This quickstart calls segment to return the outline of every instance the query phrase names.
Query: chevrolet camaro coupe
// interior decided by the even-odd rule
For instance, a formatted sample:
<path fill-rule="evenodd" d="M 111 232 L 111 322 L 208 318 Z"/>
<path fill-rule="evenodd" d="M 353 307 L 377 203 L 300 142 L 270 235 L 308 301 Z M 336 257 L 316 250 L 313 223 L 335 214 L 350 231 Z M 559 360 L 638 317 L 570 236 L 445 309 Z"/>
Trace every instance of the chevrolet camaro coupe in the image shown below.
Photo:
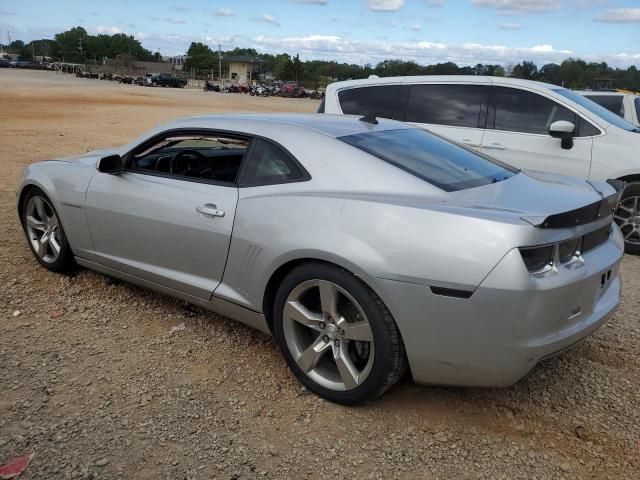
<path fill-rule="evenodd" d="M 17 209 L 30 247 L 39 264 L 57 273 L 78 265 L 168 294 L 219 313 L 273 335 L 294 375 L 310 390 L 336 403 L 351 404 L 380 396 L 408 370 L 417 383 L 471 386 L 509 386 L 527 374 L 540 360 L 572 346 L 600 327 L 620 302 L 619 266 L 624 250 L 623 237 L 612 216 L 623 186 L 616 181 L 592 181 L 521 171 L 408 124 L 368 116 L 298 115 L 230 115 L 185 118 L 159 127 L 124 147 L 28 165 L 17 187 Z"/>

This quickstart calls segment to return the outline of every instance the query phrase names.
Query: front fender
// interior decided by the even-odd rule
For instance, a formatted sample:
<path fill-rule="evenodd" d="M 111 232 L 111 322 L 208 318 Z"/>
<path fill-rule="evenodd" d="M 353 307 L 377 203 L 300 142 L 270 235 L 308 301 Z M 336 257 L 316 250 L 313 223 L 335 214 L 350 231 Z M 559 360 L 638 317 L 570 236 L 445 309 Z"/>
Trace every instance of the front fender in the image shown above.
<path fill-rule="evenodd" d="M 93 246 L 84 210 L 84 205 L 87 189 L 91 179 L 97 170 L 86 164 L 54 161 L 49 161 L 30 164 L 24 171 L 17 188 L 18 209 L 28 187 L 36 187 L 43 191 L 53 205 L 57 212 L 74 255 L 93 259 Z"/>

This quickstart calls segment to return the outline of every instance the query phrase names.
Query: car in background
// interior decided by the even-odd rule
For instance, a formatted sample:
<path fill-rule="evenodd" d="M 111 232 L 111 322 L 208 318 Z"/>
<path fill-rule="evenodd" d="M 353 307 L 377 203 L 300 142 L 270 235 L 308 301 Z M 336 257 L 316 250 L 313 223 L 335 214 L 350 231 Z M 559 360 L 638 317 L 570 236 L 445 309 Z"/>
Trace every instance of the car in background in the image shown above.
<path fill-rule="evenodd" d="M 577 92 L 623 118 L 636 126 L 640 127 L 640 95 L 631 92 L 615 91 L 599 91 L 590 90 L 586 91 L 577 91 Z"/>
<path fill-rule="evenodd" d="M 151 76 L 151 84 L 154 86 L 164 87 L 183 88 L 187 85 L 187 79 L 177 77 L 171 74 L 165 73 L 162 73 Z"/>
<path fill-rule="evenodd" d="M 409 122 L 491 156 L 518 168 L 555 173 L 593 180 L 620 179 L 628 183 L 615 218 L 625 237 L 626 252 L 640 255 L 640 129 L 603 107 L 573 91 L 550 84 L 511 78 L 475 76 L 413 76 L 376 78 L 338 82 L 329 85 L 318 112 L 333 114 L 367 114 Z"/>
<path fill-rule="evenodd" d="M 67 269 L 74 263 L 177 297 L 273 334 L 291 370 L 308 389 L 330 400 L 349 405 L 379 396 L 401 378 L 407 365 L 418 383 L 478 386 L 508 386 L 525 376 L 540 360 L 568 348 L 598 329 L 619 304 L 621 289 L 619 269 L 624 247 L 621 231 L 611 219 L 622 187 L 615 182 L 587 181 L 548 174 L 530 175 L 420 129 L 400 122 L 343 116 L 289 114 L 205 116 L 182 119 L 150 131 L 125 147 L 87 153 L 80 156 L 30 164 L 23 173 L 17 189 L 17 206 L 28 244 L 39 264 L 55 272 Z"/>

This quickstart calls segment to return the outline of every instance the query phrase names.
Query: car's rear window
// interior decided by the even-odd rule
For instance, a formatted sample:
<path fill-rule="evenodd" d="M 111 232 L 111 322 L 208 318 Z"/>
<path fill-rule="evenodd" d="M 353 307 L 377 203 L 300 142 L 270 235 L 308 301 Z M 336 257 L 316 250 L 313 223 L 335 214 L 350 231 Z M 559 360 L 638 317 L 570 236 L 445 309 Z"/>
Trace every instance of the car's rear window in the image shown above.
<path fill-rule="evenodd" d="M 426 181 L 439 188 L 448 192 L 472 188 L 502 181 L 514 175 L 517 170 L 470 150 L 457 145 L 421 129 L 400 129 L 366 133 L 339 137 L 340 140 L 381 159 Z"/>

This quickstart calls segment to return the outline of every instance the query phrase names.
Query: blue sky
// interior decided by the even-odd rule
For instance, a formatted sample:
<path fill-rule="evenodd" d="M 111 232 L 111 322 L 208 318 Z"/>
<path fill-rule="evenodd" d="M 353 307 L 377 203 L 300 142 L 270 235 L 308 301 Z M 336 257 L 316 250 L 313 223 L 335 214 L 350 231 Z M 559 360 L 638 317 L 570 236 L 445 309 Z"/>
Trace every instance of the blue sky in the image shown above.
<path fill-rule="evenodd" d="M 361 64 L 374 63 L 386 58 L 413 59 L 423 64 L 447 61 L 472 65 L 480 62 L 508 64 L 530 59 L 540 63 L 558 61 L 570 56 L 596 61 L 604 61 L 617 66 L 640 65 L 640 0 L 269 0 L 241 0 L 201 1 L 173 0 L 48 1 L 0 0 L 0 35 L 4 43 L 10 30 L 13 39 L 45 38 L 76 25 L 81 25 L 91 33 L 125 32 L 138 38 L 146 48 L 166 55 L 183 54 L 191 41 L 202 41 L 214 47 L 220 42 L 225 50 L 235 47 L 252 47 L 265 52 L 299 54 L 304 59 L 333 59 Z"/>

